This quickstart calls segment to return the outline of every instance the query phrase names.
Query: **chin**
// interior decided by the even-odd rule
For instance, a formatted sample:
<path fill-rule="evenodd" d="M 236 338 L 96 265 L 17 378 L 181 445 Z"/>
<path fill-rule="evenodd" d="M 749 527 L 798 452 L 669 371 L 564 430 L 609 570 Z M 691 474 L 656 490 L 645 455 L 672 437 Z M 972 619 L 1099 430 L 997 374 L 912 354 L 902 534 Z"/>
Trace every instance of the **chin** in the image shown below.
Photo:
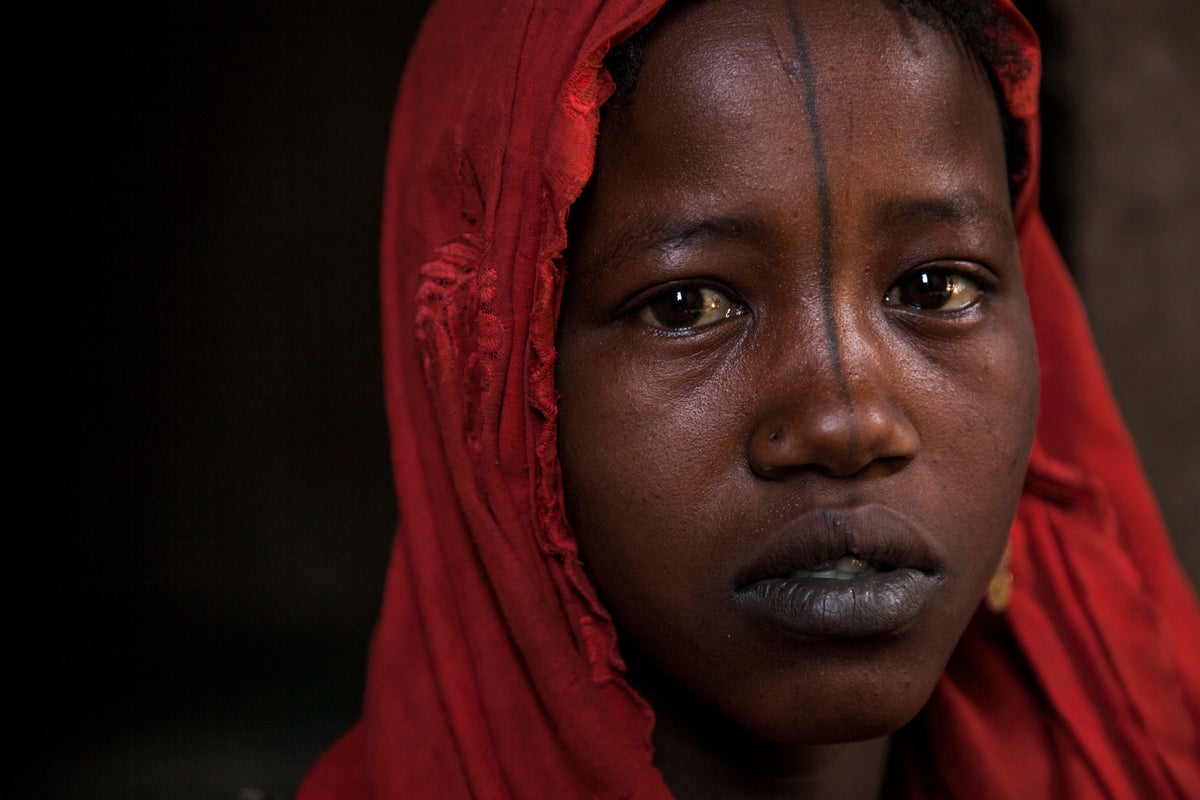
<path fill-rule="evenodd" d="M 884 708 L 859 709 L 841 709 L 834 711 L 809 712 L 801 722 L 795 718 L 778 721 L 766 728 L 752 731 L 756 736 L 782 744 L 803 745 L 828 745 L 871 740 L 891 735 L 907 725 L 920 711 L 925 702 L 921 702 Z"/>
<path fill-rule="evenodd" d="M 933 692 L 944 669 L 944 660 L 920 658 L 916 664 L 897 664 L 894 658 L 866 657 L 843 652 L 837 657 L 809 660 L 789 677 L 773 676 L 755 685 L 740 686 L 737 693 L 715 699 L 714 709 L 737 726 L 762 739 L 785 744 L 820 745 L 869 740 L 889 735 L 901 729 L 919 714 Z"/>
<path fill-rule="evenodd" d="M 759 738 L 782 744 L 803 745 L 828 745 L 869 740 L 891 735 L 909 723 L 923 709 L 925 697 L 922 701 L 905 704 L 894 703 L 888 707 L 861 708 L 809 709 L 781 718 L 749 720 L 740 726 Z"/>

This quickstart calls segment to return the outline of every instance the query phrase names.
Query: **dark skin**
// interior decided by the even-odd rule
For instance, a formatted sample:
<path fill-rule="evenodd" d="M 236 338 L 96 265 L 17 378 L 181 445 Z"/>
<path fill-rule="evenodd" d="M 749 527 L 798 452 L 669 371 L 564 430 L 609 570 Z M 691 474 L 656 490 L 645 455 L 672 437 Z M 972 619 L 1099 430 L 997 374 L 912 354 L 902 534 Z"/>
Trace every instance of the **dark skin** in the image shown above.
<path fill-rule="evenodd" d="M 708 0 L 672 15 L 648 40 L 638 85 L 624 114 L 602 126 L 594 172 L 572 244 L 559 332 L 560 450 L 568 509 L 585 567 L 616 621 L 633 683 L 656 710 L 656 761 L 677 797 L 872 797 L 880 792 L 889 736 L 915 716 L 929 697 L 1001 557 L 1022 483 L 1036 415 L 1036 356 L 1013 230 L 999 114 L 984 71 L 954 39 L 880 3 Z"/>

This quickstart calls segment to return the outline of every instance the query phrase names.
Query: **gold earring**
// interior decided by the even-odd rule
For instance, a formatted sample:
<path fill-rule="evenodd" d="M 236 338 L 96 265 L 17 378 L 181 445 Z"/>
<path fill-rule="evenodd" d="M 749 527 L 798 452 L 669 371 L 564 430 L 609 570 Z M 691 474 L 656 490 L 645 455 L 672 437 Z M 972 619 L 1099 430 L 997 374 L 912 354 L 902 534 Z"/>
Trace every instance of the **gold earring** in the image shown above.
<path fill-rule="evenodd" d="M 1011 552 L 1011 543 L 1007 543 L 1002 555 L 1000 563 L 989 584 L 985 596 L 985 602 L 990 610 L 998 614 L 1003 612 L 1011 600 L 1014 578 L 1010 568 Z"/>

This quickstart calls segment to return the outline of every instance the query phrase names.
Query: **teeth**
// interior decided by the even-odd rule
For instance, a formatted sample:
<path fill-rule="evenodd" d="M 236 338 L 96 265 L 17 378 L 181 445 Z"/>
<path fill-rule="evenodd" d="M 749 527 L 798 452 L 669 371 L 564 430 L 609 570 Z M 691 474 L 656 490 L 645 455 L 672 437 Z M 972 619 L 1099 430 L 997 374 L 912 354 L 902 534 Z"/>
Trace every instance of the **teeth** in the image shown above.
<path fill-rule="evenodd" d="M 841 556 L 836 562 L 826 562 L 816 565 L 811 570 L 796 570 L 789 575 L 789 579 L 810 578 L 844 580 L 849 580 L 862 575 L 868 575 L 878 573 L 878 569 L 867 561 L 850 555 Z"/>
<path fill-rule="evenodd" d="M 847 555 L 840 558 L 836 563 L 836 570 L 838 578 L 847 577 L 852 577 L 874 570 L 867 561 Z"/>

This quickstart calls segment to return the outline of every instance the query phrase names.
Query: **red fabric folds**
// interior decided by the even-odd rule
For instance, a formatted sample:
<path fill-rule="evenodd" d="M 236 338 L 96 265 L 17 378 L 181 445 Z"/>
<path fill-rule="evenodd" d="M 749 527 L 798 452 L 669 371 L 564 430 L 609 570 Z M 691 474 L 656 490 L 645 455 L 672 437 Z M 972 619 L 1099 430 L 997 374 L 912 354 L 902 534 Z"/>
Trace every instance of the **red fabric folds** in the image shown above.
<path fill-rule="evenodd" d="M 615 630 L 582 571 L 562 509 L 555 441 L 554 334 L 563 278 L 566 213 L 590 175 L 600 108 L 612 87 L 600 64 L 608 47 L 650 20 L 662 0 L 576 0 L 570 3 L 447 1 L 430 10 L 406 70 L 394 123 L 383 228 L 382 277 L 387 403 L 401 516 L 371 656 L 363 720 L 312 770 L 301 792 L 302 800 L 376 797 L 665 798 L 670 796 L 651 760 L 649 707 L 624 683 Z M 968 797 L 1167 797 L 1200 795 L 1200 620 L 1190 588 L 1173 560 L 1161 521 L 1103 376 L 1078 298 L 1036 208 L 1036 179 L 1029 178 L 1019 199 L 1017 225 L 1041 359 L 1041 417 L 1013 537 L 1014 595 L 1004 616 L 981 611 L 961 643 L 931 701 L 898 745 L 907 796 Z M 1037 172 L 1037 72 L 996 65 L 1011 113 L 1028 123 L 1031 176 Z M 1000 0 L 1017 43 L 1036 66 L 1036 40 L 1010 3 Z"/>

